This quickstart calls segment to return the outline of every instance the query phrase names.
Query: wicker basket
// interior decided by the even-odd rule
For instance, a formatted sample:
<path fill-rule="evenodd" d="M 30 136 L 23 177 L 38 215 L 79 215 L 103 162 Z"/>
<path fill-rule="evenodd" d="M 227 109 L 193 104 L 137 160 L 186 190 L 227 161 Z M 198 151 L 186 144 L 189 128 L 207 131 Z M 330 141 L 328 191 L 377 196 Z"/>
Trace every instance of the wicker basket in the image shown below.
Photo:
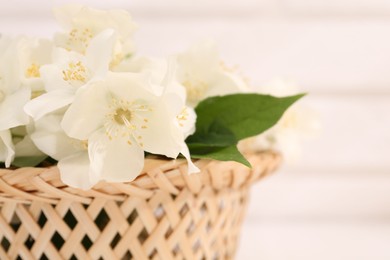
<path fill-rule="evenodd" d="M 123 184 L 99 184 L 92 190 L 84 191 L 68 187 L 59 180 L 58 168 L 22 168 L 15 170 L 0 169 L 0 259 L 182 259 L 234 259 L 237 240 L 247 204 L 249 187 L 255 181 L 273 171 L 280 161 L 278 154 L 271 152 L 246 154 L 253 166 L 251 170 L 237 163 L 206 160 L 199 160 L 195 163 L 201 170 L 201 174 L 186 175 L 186 162 L 182 160 L 147 159 L 143 173 L 134 182 Z"/>

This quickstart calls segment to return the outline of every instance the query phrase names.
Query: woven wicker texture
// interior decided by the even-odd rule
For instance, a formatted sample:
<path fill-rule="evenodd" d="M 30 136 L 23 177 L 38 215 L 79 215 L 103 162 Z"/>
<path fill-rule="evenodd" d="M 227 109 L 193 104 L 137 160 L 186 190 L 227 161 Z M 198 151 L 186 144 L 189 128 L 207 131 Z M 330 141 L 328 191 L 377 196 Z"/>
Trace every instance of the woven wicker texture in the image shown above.
<path fill-rule="evenodd" d="M 199 160 L 195 163 L 201 170 L 201 174 L 187 175 L 186 162 L 182 160 L 147 159 L 143 173 L 134 182 L 117 184 L 100 183 L 91 190 L 84 191 L 68 187 L 60 181 L 57 168 L 23 168 L 15 170 L 0 169 L 0 259 L 228 259 L 232 259 L 235 253 L 237 240 L 247 204 L 249 188 L 252 183 L 271 172 L 279 165 L 280 157 L 272 151 L 246 155 L 254 168 L 250 169 L 237 163 L 206 160 Z"/>

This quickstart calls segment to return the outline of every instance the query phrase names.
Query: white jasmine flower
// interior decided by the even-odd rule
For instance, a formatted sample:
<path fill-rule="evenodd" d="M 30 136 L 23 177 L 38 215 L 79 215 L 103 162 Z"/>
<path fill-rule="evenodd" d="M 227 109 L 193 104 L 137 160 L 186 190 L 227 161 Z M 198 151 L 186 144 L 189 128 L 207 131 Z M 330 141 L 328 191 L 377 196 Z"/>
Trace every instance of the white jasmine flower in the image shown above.
<path fill-rule="evenodd" d="M 92 39 L 101 32 L 107 29 L 111 29 L 115 31 L 118 36 L 115 43 L 115 51 L 111 61 L 113 66 L 119 63 L 124 58 L 134 52 L 134 48 L 132 36 L 137 26 L 133 22 L 129 13 L 123 10 L 111 10 L 107 11 L 99 10 L 80 5 L 67 5 L 60 8 L 53 9 L 55 16 L 58 21 L 66 31 L 66 33 L 58 33 L 55 37 L 55 42 L 57 45 L 66 49 L 84 53 L 88 47 Z"/>
<path fill-rule="evenodd" d="M 21 125 L 27 124 L 29 120 L 27 115 L 24 113 L 23 108 L 24 104 L 30 99 L 31 90 L 27 87 L 22 85 L 20 80 L 19 73 L 20 69 L 18 61 L 15 58 L 18 52 L 18 43 L 19 39 L 11 39 L 1 38 L 0 41 L 4 49 L 0 50 L 0 130 L 4 130 Z"/>
<path fill-rule="evenodd" d="M 78 92 L 74 101 L 66 112 L 62 122 L 62 126 L 68 136 L 80 140 L 85 140 L 88 146 L 89 159 L 91 164 L 89 174 L 93 173 L 100 179 L 113 182 L 131 181 L 140 174 L 144 164 L 144 151 L 169 157 L 176 158 L 183 149 L 184 145 L 184 136 L 176 118 L 181 112 L 176 104 L 180 101 L 180 97 L 171 93 L 165 93 L 159 96 L 150 91 L 151 87 L 146 87 L 150 82 L 148 77 L 140 73 L 108 73 L 107 77 L 100 81 L 91 82 Z M 74 169 L 71 167 L 63 167 L 64 171 Z"/>
<path fill-rule="evenodd" d="M 64 110 L 44 116 L 35 122 L 35 128 L 31 135 L 31 139 L 38 148 L 46 154 L 58 161 L 58 167 L 60 171 L 62 181 L 69 186 L 76 187 L 83 189 L 87 189 L 94 185 L 98 180 L 90 169 L 90 162 L 88 152 L 87 142 L 68 137 L 61 127 L 61 119 L 62 121 Z"/>
<path fill-rule="evenodd" d="M 158 59 L 154 59 L 147 57 L 136 57 L 121 63 L 116 69 L 116 71 L 123 71 L 140 73 L 141 72 L 147 73 L 151 82 L 149 91 L 152 91 L 155 95 L 160 96 L 164 93 L 167 95 L 169 93 L 180 97 L 175 103 L 176 107 L 181 111 L 176 117 L 176 124 L 182 132 L 184 141 L 189 135 L 195 133 L 195 128 L 196 114 L 193 108 L 186 105 L 186 89 L 175 79 L 176 65 L 176 60 L 171 58 L 167 60 Z M 184 142 L 181 153 L 187 160 L 188 164 L 188 173 L 194 173 L 199 172 L 199 169 L 195 166 L 191 160 L 189 151 L 187 146 Z M 164 82 L 163 85 L 159 83 Z"/>
<path fill-rule="evenodd" d="M 14 158 L 15 153 L 10 131 L 11 128 L 27 124 L 29 120 L 28 116 L 24 113 L 23 108 L 30 98 L 31 94 L 31 89 L 21 84 L 19 63 L 17 58 L 19 45 L 18 43 L 19 39 L 0 38 L 0 43 L 0 161 L 5 162 L 6 167 L 9 167 Z"/>
<path fill-rule="evenodd" d="M 187 52 L 179 54 L 177 57 L 178 65 L 178 72 L 177 76 L 180 83 L 185 86 L 187 93 L 188 105 L 195 106 L 200 101 L 210 96 L 223 95 L 248 91 L 248 87 L 245 81 L 226 68 L 221 62 L 215 44 L 211 42 L 205 42 L 192 46 Z"/>
<path fill-rule="evenodd" d="M 51 63 L 52 48 L 53 48 L 51 41 L 45 39 L 27 38 L 22 38 L 18 44 L 18 49 L 17 58 L 19 62 L 20 68 L 20 77 L 22 84 L 29 87 L 37 95 L 41 93 L 44 89 L 43 82 L 41 78 L 40 71 L 41 66 Z"/>
<path fill-rule="evenodd" d="M 69 105 L 73 100 L 75 94 L 79 87 L 83 86 L 90 81 L 104 77 L 108 70 L 113 45 L 115 37 L 113 31 L 109 29 L 102 32 L 92 39 L 88 48 L 87 48 L 85 56 L 79 53 L 71 51 L 67 51 L 61 48 L 56 48 L 53 53 L 53 63 L 41 67 L 39 71 L 45 84 L 46 93 L 30 101 L 25 108 L 26 112 L 36 120 L 48 113 Z"/>

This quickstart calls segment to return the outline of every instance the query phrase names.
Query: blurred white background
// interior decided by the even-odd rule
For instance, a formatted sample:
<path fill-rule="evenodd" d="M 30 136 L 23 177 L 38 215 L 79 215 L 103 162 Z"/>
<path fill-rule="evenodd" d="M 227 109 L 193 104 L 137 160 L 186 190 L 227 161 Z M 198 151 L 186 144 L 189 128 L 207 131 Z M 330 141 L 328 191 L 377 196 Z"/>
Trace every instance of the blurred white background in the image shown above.
<path fill-rule="evenodd" d="M 322 135 L 316 140 L 304 143 L 302 160 L 294 165 L 286 165 L 275 175 L 254 186 L 249 214 L 245 223 L 237 259 L 390 259 L 390 0 L 243 0 L 187 1 L 183 0 L 145 1 L 138 0 L 86 1 L 78 1 L 95 7 L 124 8 L 131 12 L 139 27 L 136 37 L 139 52 L 143 54 L 164 56 L 184 50 L 192 43 L 203 38 L 212 38 L 218 43 L 223 60 L 230 65 L 238 65 L 255 86 L 277 78 L 293 80 L 305 91 L 310 93 L 303 102 L 317 110 L 321 116 L 323 125 Z M 0 16 L 0 33 L 49 36 L 58 29 L 51 15 L 51 8 L 67 2 L 43 0 L 27 1 L 1 1 Z"/>

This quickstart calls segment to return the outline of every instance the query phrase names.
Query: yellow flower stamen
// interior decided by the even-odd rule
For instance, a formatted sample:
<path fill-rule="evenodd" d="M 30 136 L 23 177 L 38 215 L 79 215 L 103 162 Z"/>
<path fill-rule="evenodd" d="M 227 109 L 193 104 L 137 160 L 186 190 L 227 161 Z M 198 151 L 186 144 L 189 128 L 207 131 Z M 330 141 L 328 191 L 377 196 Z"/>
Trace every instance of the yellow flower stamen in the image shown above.
<path fill-rule="evenodd" d="M 38 78 L 40 77 L 40 73 L 39 68 L 40 70 L 40 66 L 34 63 L 32 63 L 30 67 L 27 68 L 25 72 L 25 76 L 28 78 Z"/>
<path fill-rule="evenodd" d="M 73 29 L 69 32 L 68 37 L 68 41 L 65 43 L 67 44 L 69 48 L 67 49 L 73 49 L 72 46 L 77 45 L 81 47 L 80 51 L 83 53 L 84 53 L 94 35 L 90 29 L 86 28 L 81 30 L 79 29 Z"/>
<path fill-rule="evenodd" d="M 128 110 L 126 110 L 122 108 L 118 108 L 115 112 L 115 115 L 113 117 L 115 122 L 116 122 L 121 125 L 125 125 L 129 123 L 132 119 L 132 112 Z"/>
<path fill-rule="evenodd" d="M 204 97 L 206 91 L 209 87 L 206 83 L 198 80 L 192 79 L 193 80 L 188 79 L 183 82 L 182 83 L 183 87 L 184 85 L 187 91 L 187 97 L 189 101 L 198 101 Z"/>
<path fill-rule="evenodd" d="M 123 137 L 128 138 L 127 144 L 131 145 L 135 142 L 142 147 L 143 146 L 142 137 L 142 129 L 147 128 L 148 119 L 144 116 L 148 116 L 145 113 L 152 111 L 147 105 L 141 104 L 137 102 L 132 102 L 121 100 L 113 99 L 109 107 L 111 112 L 106 115 L 107 120 L 105 124 L 105 131 L 108 138 L 112 140 L 118 137 Z"/>
<path fill-rule="evenodd" d="M 87 78 L 87 72 L 86 68 L 81 61 L 79 61 L 75 63 L 74 62 L 70 62 L 68 65 L 68 69 L 62 71 L 63 75 L 63 79 L 66 81 L 78 81 L 85 82 Z"/>
<path fill-rule="evenodd" d="M 184 122 L 182 121 L 186 121 L 188 118 L 189 114 L 186 107 L 184 107 L 180 114 L 176 116 L 176 117 L 178 121 L 180 126 L 182 127 L 184 126 Z"/>
<path fill-rule="evenodd" d="M 121 53 L 119 53 L 115 55 L 111 61 L 109 65 L 110 69 L 113 69 L 114 68 L 122 62 L 124 58 L 124 55 Z"/>

